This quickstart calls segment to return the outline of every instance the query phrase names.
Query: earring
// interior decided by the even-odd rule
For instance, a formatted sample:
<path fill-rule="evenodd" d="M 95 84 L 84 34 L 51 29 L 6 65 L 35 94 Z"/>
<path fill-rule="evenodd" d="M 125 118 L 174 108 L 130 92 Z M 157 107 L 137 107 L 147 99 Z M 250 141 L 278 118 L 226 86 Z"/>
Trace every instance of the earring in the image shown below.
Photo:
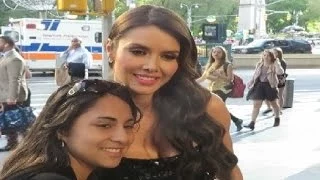
<path fill-rule="evenodd" d="M 109 63 L 113 63 L 113 61 L 110 57 L 108 60 Z"/>
<path fill-rule="evenodd" d="M 64 141 L 61 140 L 61 147 L 63 148 L 65 145 Z"/>

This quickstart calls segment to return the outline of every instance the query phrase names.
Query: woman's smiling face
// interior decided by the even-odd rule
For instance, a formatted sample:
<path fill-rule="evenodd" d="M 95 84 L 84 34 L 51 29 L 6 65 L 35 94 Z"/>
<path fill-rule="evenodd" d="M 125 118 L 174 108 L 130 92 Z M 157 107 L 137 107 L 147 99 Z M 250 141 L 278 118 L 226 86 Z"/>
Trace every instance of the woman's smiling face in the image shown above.
<path fill-rule="evenodd" d="M 135 28 L 128 31 L 119 40 L 116 47 L 112 47 L 109 42 L 107 46 L 107 50 L 111 59 L 114 61 L 114 79 L 128 86 L 131 90 L 137 94 L 146 95 L 151 95 L 155 92 L 170 80 L 178 69 L 178 59 L 180 51 L 180 44 L 174 37 L 155 26 L 152 25 L 148 26 L 144 26 Z"/>

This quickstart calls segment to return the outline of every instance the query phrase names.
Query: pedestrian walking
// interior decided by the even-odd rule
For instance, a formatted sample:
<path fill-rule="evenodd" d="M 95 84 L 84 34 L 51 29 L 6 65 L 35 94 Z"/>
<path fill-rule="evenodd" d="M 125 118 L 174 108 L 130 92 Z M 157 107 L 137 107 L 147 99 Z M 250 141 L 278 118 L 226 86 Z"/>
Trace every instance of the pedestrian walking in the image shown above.
<path fill-rule="evenodd" d="M 283 57 L 283 52 L 281 48 L 279 47 L 273 49 L 274 56 L 277 58 L 280 63 L 282 68 L 283 68 L 284 72 L 283 74 L 279 75 L 278 76 L 279 83 L 278 85 L 279 97 L 278 101 L 280 109 L 280 114 L 282 114 L 282 110 L 284 101 L 284 92 L 286 81 L 286 79 L 288 75 L 286 72 L 287 66 L 287 64 Z M 267 108 L 263 113 L 265 115 L 270 112 L 272 111 L 271 105 L 269 101 L 265 101 Z"/>
<path fill-rule="evenodd" d="M 27 100 L 28 94 L 28 90 L 26 80 L 26 69 L 25 62 L 23 58 L 15 49 L 15 44 L 12 38 L 8 36 L 0 36 L 0 51 L 3 55 L 0 61 L 0 109 L 3 111 L 19 105 L 23 106 L 24 102 Z M 18 143 L 18 133 L 15 129 L 11 129 L 3 130 L 2 128 L 1 132 L 6 135 L 7 139 L 7 144 L 4 148 L 0 148 L 0 152 L 3 151 L 8 151 L 13 149 Z"/>
<path fill-rule="evenodd" d="M 128 149 L 129 145 L 133 142 L 134 136 L 138 128 L 138 123 L 142 115 L 132 100 L 128 89 L 124 86 L 117 83 L 100 80 L 84 80 L 74 83 L 72 82 L 61 87 L 50 96 L 46 104 L 24 139 L 10 155 L 4 164 L 0 174 L 0 180 L 91 180 L 96 180 L 100 179 L 98 174 L 92 172 L 96 167 L 113 168 L 119 164 L 122 157 Z"/>
<path fill-rule="evenodd" d="M 203 82 L 203 81 L 208 79 L 210 81 L 209 90 L 214 93 L 216 94 L 225 102 L 230 95 L 232 91 L 233 83 L 232 85 L 233 79 L 233 69 L 232 65 L 227 59 L 227 51 L 224 47 L 220 46 L 219 46 L 212 48 L 206 67 L 206 68 L 202 76 L 198 79 L 197 80 L 198 83 Z M 243 120 L 240 119 L 230 113 L 231 119 L 236 126 L 237 127 L 237 131 L 239 131 L 243 128 L 242 126 Z"/>
<path fill-rule="evenodd" d="M 130 148 L 118 167 L 114 169 L 102 169 L 103 178 L 115 180 L 126 179 L 145 179 L 154 180 L 165 179 L 202 180 L 218 178 L 225 180 L 243 180 L 242 176 L 237 164 L 237 158 L 233 152 L 231 138 L 229 132 L 230 123 L 229 114 L 222 100 L 217 96 L 212 94 L 196 82 L 198 75 L 195 70 L 195 64 L 197 57 L 197 49 L 192 36 L 184 20 L 172 11 L 161 7 L 149 5 L 143 5 L 128 11 L 119 16 L 111 28 L 106 47 L 109 57 L 109 63 L 113 71 L 113 79 L 129 87 L 135 102 L 144 115 L 141 120 L 140 127 Z"/>
<path fill-rule="evenodd" d="M 71 81 L 74 81 L 84 79 L 88 79 L 89 76 L 88 71 L 90 68 L 92 64 L 92 56 L 90 52 L 84 47 L 82 46 L 82 42 L 80 38 L 76 37 L 71 40 L 71 44 L 69 48 L 60 55 L 60 59 L 62 59 L 65 63 L 64 68 L 67 68 L 70 76 L 71 76 Z"/>
<path fill-rule="evenodd" d="M 284 73 L 284 72 L 278 59 L 276 59 L 272 51 L 273 50 L 265 50 L 262 55 L 261 60 L 257 63 L 252 79 L 248 83 L 249 91 L 247 95 L 247 99 L 253 100 L 253 108 L 251 118 L 251 122 L 247 125 L 243 126 L 254 130 L 256 121 L 258 115 L 263 101 L 266 100 L 270 102 L 275 114 L 274 127 L 279 126 L 280 122 L 280 108 L 277 100 L 278 98 L 278 89 L 277 87 L 279 83 L 278 76 Z"/>

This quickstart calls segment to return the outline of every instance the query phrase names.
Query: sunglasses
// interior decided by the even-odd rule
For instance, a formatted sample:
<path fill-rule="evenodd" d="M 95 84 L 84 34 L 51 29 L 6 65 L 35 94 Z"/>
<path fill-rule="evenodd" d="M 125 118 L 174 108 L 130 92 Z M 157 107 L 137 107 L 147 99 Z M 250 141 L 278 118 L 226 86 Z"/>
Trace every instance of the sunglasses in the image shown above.
<path fill-rule="evenodd" d="M 116 89 L 122 86 L 121 84 L 114 82 L 96 79 L 85 79 L 87 80 L 82 80 L 78 82 L 75 83 L 72 88 L 68 91 L 67 96 L 73 96 L 80 93 L 86 92 L 99 93 L 111 91 L 111 90 Z"/>

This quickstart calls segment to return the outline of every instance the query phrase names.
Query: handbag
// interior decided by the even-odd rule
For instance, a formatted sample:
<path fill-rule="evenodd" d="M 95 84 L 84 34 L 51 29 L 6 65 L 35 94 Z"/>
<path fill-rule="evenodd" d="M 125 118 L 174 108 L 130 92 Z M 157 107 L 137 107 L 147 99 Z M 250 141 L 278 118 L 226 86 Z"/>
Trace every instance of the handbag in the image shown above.
<path fill-rule="evenodd" d="M 231 87 L 232 89 L 230 94 L 229 92 L 229 97 L 234 98 L 242 98 L 244 95 L 244 91 L 246 87 L 246 85 L 244 83 L 242 78 L 235 74 L 233 74 L 233 80 L 231 84 L 232 85 Z M 227 61 L 225 64 L 224 62 L 223 68 L 226 75 L 227 75 L 227 68 L 229 64 Z"/>
<path fill-rule="evenodd" d="M 83 79 L 84 77 L 85 79 L 85 64 L 83 63 L 74 63 L 70 62 L 69 64 L 68 62 L 68 72 L 71 77 L 75 77 Z"/>
<path fill-rule="evenodd" d="M 58 86 L 62 86 L 70 82 L 71 82 L 71 78 L 68 72 L 68 69 L 63 67 L 59 68 L 56 68 L 55 71 L 55 79 L 56 83 Z"/>
<path fill-rule="evenodd" d="M 26 129 L 32 124 L 36 117 L 33 111 L 32 107 L 27 107 L 19 105 L 15 105 L 11 106 L 6 106 L 2 112 L 0 114 L 0 127 L 1 131 L 10 130 L 17 130 L 17 131 Z"/>
<path fill-rule="evenodd" d="M 242 78 L 235 74 L 234 75 L 233 84 L 232 91 L 230 97 L 235 98 L 242 98 L 244 95 L 244 91 L 246 87 L 246 85 L 244 83 Z"/>

